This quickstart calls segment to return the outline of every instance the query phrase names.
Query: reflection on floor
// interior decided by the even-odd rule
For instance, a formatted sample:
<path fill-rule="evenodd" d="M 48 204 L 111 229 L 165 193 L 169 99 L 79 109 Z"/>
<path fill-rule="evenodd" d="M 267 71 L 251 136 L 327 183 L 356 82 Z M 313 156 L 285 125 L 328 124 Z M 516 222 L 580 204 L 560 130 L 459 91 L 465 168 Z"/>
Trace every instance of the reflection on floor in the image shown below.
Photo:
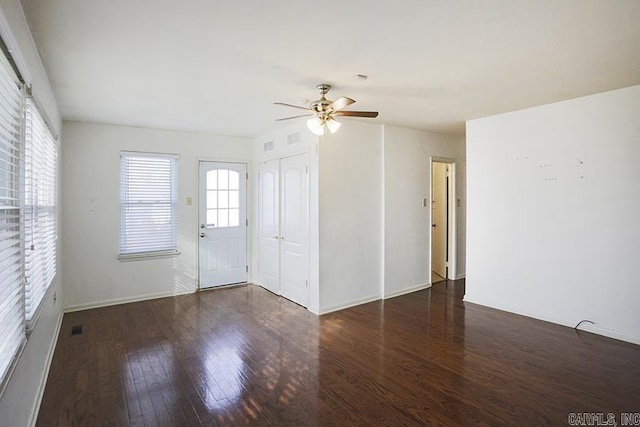
<path fill-rule="evenodd" d="M 159 426 L 312 425 L 316 426 L 375 425 L 518 425 L 566 425 L 569 413 L 618 413 L 638 410 L 640 391 L 640 347 L 568 328 L 463 302 L 465 281 L 443 281 L 425 290 L 320 316 L 254 285 L 249 285 L 65 314 L 38 419 L 37 426 Z M 73 325 L 84 325 L 84 334 L 71 336 L 69 332 Z"/>

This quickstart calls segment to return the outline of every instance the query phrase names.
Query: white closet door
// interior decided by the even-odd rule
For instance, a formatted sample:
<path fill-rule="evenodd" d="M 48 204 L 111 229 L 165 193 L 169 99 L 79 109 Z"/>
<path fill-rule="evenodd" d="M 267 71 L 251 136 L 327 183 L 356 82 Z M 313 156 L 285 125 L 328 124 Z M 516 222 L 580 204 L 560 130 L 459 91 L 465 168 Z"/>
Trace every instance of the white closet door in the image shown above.
<path fill-rule="evenodd" d="M 276 294 L 280 294 L 280 255 L 279 250 L 280 222 L 279 205 L 280 201 L 279 180 L 279 159 L 260 163 L 259 168 L 259 259 L 259 282 L 266 288 Z"/>
<path fill-rule="evenodd" d="M 280 161 L 280 181 L 281 185 L 280 208 L 281 229 L 280 238 L 281 293 L 285 297 L 305 307 L 309 304 L 309 289 L 308 285 L 309 269 L 309 225 L 308 202 L 308 157 L 305 153 L 295 156 L 285 158 Z"/>

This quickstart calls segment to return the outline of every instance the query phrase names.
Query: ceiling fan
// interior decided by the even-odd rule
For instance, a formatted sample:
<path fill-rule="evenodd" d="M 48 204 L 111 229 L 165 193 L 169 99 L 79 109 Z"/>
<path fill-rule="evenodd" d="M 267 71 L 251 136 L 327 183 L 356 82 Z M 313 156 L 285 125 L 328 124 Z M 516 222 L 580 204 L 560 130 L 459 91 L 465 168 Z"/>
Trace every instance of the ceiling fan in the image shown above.
<path fill-rule="evenodd" d="M 308 116 L 315 116 L 307 121 L 307 126 L 315 135 L 324 135 L 325 124 L 332 134 L 336 132 L 341 125 L 335 118 L 335 116 L 340 116 L 374 118 L 378 116 L 378 112 L 370 111 L 343 111 L 341 110 L 357 101 L 347 97 L 340 97 L 334 101 L 328 100 L 325 96 L 332 87 L 328 84 L 323 83 L 316 86 L 321 98 L 310 103 L 309 107 L 303 107 L 275 101 L 274 105 L 281 105 L 309 111 L 308 113 L 279 119 L 275 121 L 283 121 Z"/>

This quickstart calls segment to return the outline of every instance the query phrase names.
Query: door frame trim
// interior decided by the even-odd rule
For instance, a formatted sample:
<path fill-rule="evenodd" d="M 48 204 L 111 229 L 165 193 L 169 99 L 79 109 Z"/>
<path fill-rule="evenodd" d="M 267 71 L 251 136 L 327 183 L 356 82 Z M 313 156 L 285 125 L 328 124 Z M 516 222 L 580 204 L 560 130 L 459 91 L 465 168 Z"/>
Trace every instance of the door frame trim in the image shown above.
<path fill-rule="evenodd" d="M 446 279 L 452 280 L 456 280 L 457 262 L 457 220 L 458 216 L 457 209 L 456 174 L 457 176 L 456 159 L 436 156 L 430 156 L 429 161 L 429 212 L 428 216 L 429 226 L 428 241 L 429 253 L 428 266 L 429 264 L 427 282 L 431 284 L 432 266 L 432 245 L 433 231 L 431 226 L 433 219 L 433 213 L 431 208 L 433 197 L 433 163 L 447 163 L 450 167 L 450 191 L 448 197 L 448 204 L 450 208 L 448 214 L 448 220 L 449 228 L 447 236 L 448 246 L 447 259 L 448 257 L 447 274 Z"/>
<path fill-rule="evenodd" d="M 193 205 L 195 208 L 195 219 L 193 235 L 195 237 L 194 241 L 196 262 L 196 292 L 206 290 L 215 289 L 219 287 L 201 287 L 200 266 L 200 242 L 199 238 L 200 228 L 200 205 L 202 202 L 200 199 L 200 171 L 201 163 L 205 162 L 212 163 L 217 163 L 240 164 L 245 165 L 246 174 L 250 174 L 250 162 L 243 160 L 226 159 L 222 160 L 207 158 L 199 158 L 196 159 L 196 168 L 195 177 L 196 185 L 195 192 L 195 202 Z M 250 203 L 250 180 L 246 179 L 245 193 L 246 217 L 247 221 L 245 237 L 246 242 L 245 247 L 246 254 L 245 257 L 247 266 L 251 265 L 250 255 L 251 253 L 250 242 L 251 244 L 249 213 L 251 208 Z M 222 286 L 237 285 L 249 282 L 250 272 L 246 272 L 246 281 Z M 186 195 L 182 197 L 194 197 Z"/>

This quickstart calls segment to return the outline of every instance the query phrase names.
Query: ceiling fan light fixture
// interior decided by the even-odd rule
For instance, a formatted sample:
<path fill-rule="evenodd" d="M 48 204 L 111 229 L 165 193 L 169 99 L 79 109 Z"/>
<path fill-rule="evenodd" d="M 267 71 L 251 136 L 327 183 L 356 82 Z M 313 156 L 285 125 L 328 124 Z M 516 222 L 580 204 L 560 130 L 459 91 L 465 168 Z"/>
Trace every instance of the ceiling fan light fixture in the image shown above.
<path fill-rule="evenodd" d="M 332 117 L 331 117 L 326 121 L 326 125 L 330 132 L 333 134 L 340 128 L 341 124 L 341 123 L 336 120 Z"/>
<path fill-rule="evenodd" d="M 306 122 L 308 129 L 314 134 L 318 136 L 320 136 L 324 134 L 324 124 L 322 120 L 318 117 L 313 117 L 315 118 L 310 119 Z"/>
<path fill-rule="evenodd" d="M 315 116 L 306 122 L 308 129 L 314 134 L 318 136 L 324 135 L 326 126 L 332 135 L 338 131 L 342 124 L 335 120 L 334 116 L 339 116 L 369 118 L 375 118 L 379 115 L 377 111 L 364 111 L 342 110 L 357 101 L 348 97 L 342 96 L 333 101 L 326 98 L 326 94 L 332 87 L 328 84 L 320 84 L 315 86 L 320 94 L 320 98 L 310 103 L 309 107 L 304 107 L 281 102 L 275 102 L 274 104 L 308 111 L 307 113 L 278 119 L 275 121 L 281 121 L 295 119 L 306 116 Z M 362 79 L 366 78 L 366 75 L 357 75 L 357 78 Z"/>

